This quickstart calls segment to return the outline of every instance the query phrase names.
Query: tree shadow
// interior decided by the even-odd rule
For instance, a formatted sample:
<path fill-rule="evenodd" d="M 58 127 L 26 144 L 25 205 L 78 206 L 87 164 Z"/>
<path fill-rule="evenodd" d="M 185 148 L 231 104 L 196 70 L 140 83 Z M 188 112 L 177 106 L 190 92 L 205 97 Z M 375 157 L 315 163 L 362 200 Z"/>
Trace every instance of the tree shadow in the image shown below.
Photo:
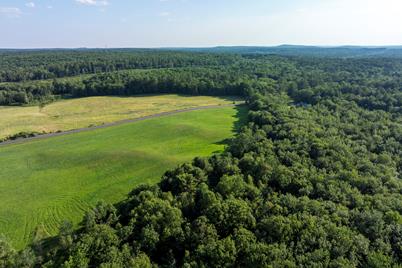
<path fill-rule="evenodd" d="M 39 257 L 45 253 L 52 251 L 55 247 L 59 245 L 61 239 L 57 236 L 46 237 L 36 233 L 39 231 L 37 229 L 33 235 L 36 239 L 28 245 Z M 232 126 L 232 131 L 235 135 L 239 133 L 244 125 L 245 126 L 248 120 L 248 116 L 249 108 L 245 103 L 234 106 L 236 113 L 232 117 L 236 119 Z M 233 138 L 228 138 L 213 144 L 219 145 L 223 145 L 227 147 L 231 142 Z M 124 204 L 124 199 L 121 201 L 114 204 L 119 210 L 122 209 L 122 204 Z M 83 230 L 74 228 L 76 234 Z M 222 150 L 213 152 L 213 154 L 217 154 L 222 153 Z M 81 222 L 79 226 L 82 226 L 82 222 Z M 139 186 L 134 187 L 138 189 Z M 148 187 L 147 185 L 143 187 Z"/>
<path fill-rule="evenodd" d="M 235 107 L 236 113 L 233 117 L 237 118 L 232 127 L 232 130 L 235 135 L 239 133 L 240 132 L 242 127 L 247 123 L 248 119 L 248 112 L 249 110 L 247 105 L 246 104 L 242 104 L 240 105 L 236 105 Z M 231 142 L 233 138 L 228 138 L 221 141 L 220 141 L 213 144 L 219 145 L 223 145 L 228 146 Z M 223 152 L 221 151 L 215 151 L 214 154 Z"/>
<path fill-rule="evenodd" d="M 233 132 L 237 134 L 238 134 L 243 126 L 247 123 L 248 119 L 248 115 L 249 109 L 247 105 L 245 104 L 241 104 L 236 106 L 235 105 L 236 114 L 233 116 L 238 119 L 235 122 L 233 126 Z"/>

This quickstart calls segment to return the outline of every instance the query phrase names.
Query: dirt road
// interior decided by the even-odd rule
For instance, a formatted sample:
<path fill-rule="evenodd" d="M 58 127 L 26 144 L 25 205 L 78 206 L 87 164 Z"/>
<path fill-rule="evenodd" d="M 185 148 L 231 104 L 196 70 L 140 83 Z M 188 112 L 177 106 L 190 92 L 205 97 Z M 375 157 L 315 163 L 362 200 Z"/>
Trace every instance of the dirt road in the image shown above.
<path fill-rule="evenodd" d="M 8 140 L 0 143 L 0 147 L 13 144 L 18 144 L 34 140 L 45 139 L 53 137 L 61 136 L 88 131 L 92 131 L 93 130 L 106 128 L 119 125 L 141 121 L 148 119 L 177 114 L 192 111 L 222 108 L 227 107 L 236 106 L 236 104 L 226 104 L 224 105 L 215 105 L 205 106 L 190 108 L 176 110 L 165 112 L 155 114 L 137 118 L 118 121 L 111 123 L 107 123 L 102 125 L 77 129 L 70 130 L 66 131 L 51 133 L 39 135 L 33 137 L 25 138 L 21 138 L 13 140 Z"/>

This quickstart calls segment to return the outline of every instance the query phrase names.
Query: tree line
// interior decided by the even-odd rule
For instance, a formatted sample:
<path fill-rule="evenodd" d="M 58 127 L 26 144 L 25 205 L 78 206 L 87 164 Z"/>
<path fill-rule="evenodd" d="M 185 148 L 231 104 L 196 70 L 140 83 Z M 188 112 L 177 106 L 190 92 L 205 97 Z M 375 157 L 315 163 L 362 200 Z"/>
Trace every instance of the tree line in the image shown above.
<path fill-rule="evenodd" d="M 14 105 L 33 104 L 51 100 L 61 97 L 67 97 L 110 96 L 126 96 L 142 94 L 171 93 L 194 95 L 211 95 L 215 96 L 232 95 L 242 96 L 247 87 L 246 84 L 249 79 L 246 75 L 241 74 L 236 71 L 230 71 L 219 68 L 202 68 L 186 68 L 170 69 L 148 70 L 135 70 L 105 73 L 87 76 L 40 81 L 17 83 L 6 83 L 0 84 L 0 105 Z"/>
<path fill-rule="evenodd" d="M 325 99 L 345 99 L 355 102 L 360 106 L 368 109 L 393 110 L 400 110 L 402 106 L 402 95 L 401 91 L 402 77 L 402 65 L 401 60 L 395 59 L 369 58 L 365 59 L 338 59 L 274 56 L 268 55 L 245 55 L 233 63 L 223 66 L 205 67 L 164 68 L 148 70 L 133 70 L 106 72 L 78 76 L 37 81 L 28 81 L 16 83 L 0 83 L 0 105 L 24 105 L 50 101 L 62 97 L 77 97 L 107 95 L 127 95 L 161 93 L 176 93 L 194 95 L 242 95 L 252 87 L 256 88 L 269 86 L 276 81 L 275 87 L 287 92 L 295 102 L 314 105 Z"/>
<path fill-rule="evenodd" d="M 192 82 L 200 87 L 207 79 L 227 87 L 236 80 L 240 84 L 250 110 L 247 123 L 232 140 L 224 153 L 205 158 L 198 158 L 166 172 L 157 185 L 143 185 L 135 187 L 123 201 L 113 205 L 102 202 L 86 213 L 77 231 L 68 221 L 61 225 L 59 235 L 49 240 L 36 240 L 25 250 L 16 253 L 5 241 L 0 246 L 0 265 L 22 267 L 38 266 L 51 267 L 393 267 L 402 267 L 402 141 L 400 61 L 385 59 L 327 59 L 254 55 L 228 68 L 200 68 L 200 77 Z M 198 72 L 194 70 L 165 70 L 167 78 L 174 80 L 176 75 L 183 75 L 183 81 L 187 81 Z M 95 90 L 116 82 L 107 74 L 92 77 Z M 136 76 L 131 72 L 128 77 Z"/>
<path fill-rule="evenodd" d="M 96 49 L 86 49 L 82 50 L 0 50 L 0 82 L 17 82 L 33 80 L 41 80 L 80 75 L 131 69 L 172 68 L 176 67 L 197 66 L 214 66 L 233 64 L 240 57 L 235 55 L 196 53 L 191 53 L 167 51 L 158 51 L 143 49 L 112 49 L 108 50 Z"/>

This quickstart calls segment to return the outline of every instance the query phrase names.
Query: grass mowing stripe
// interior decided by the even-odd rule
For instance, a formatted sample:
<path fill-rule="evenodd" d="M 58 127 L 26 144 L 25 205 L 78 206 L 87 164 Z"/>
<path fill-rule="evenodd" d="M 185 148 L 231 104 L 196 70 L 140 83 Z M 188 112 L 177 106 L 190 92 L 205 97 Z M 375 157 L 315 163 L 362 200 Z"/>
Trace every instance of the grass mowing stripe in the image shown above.
<path fill-rule="evenodd" d="M 236 122 L 245 118 L 246 107 L 226 107 L 216 109 L 195 111 L 156 118 L 129 124 L 41 140 L 36 140 L 21 144 L 10 145 L 0 148 L 0 230 L 17 248 L 21 248 L 32 240 L 34 231 L 39 226 L 38 233 L 54 235 L 58 225 L 62 219 L 70 219 L 76 224 L 82 219 L 83 211 L 100 200 L 115 202 L 123 198 L 132 188 L 141 183 L 155 183 L 166 170 L 191 159 L 196 156 L 207 156 L 224 148 L 222 141 L 233 136 Z"/>

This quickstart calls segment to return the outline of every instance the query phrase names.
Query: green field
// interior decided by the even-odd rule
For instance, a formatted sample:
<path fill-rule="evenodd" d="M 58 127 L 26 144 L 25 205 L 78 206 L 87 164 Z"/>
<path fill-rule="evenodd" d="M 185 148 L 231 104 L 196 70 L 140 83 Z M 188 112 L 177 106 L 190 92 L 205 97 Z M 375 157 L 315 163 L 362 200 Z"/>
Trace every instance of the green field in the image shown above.
<path fill-rule="evenodd" d="M 195 111 L 150 119 L 139 122 L 74 134 L 0 147 L 0 231 L 16 248 L 21 248 L 32 240 L 35 235 L 48 236 L 56 234 L 60 222 L 67 219 L 77 223 L 81 220 L 83 212 L 100 200 L 115 202 L 122 199 L 133 187 L 141 183 L 155 183 L 166 170 L 191 159 L 196 156 L 207 156 L 215 152 L 222 151 L 225 145 L 221 142 L 233 136 L 236 127 L 246 114 L 246 107 L 225 107 L 216 109 Z"/>
<path fill-rule="evenodd" d="M 212 105 L 220 105 L 229 104 L 234 101 L 238 101 L 238 98 L 221 98 L 206 96 L 194 96 L 190 97 L 171 94 L 167 95 L 126 97 L 113 97 L 109 96 L 80 98 L 76 99 L 62 100 L 49 104 L 43 107 L 37 106 L 16 107 L 4 106 L 0 106 L 0 140 L 8 136 L 21 132 L 51 132 L 62 131 L 109 123 L 121 120 L 137 118 L 158 113 L 180 109 Z"/>

